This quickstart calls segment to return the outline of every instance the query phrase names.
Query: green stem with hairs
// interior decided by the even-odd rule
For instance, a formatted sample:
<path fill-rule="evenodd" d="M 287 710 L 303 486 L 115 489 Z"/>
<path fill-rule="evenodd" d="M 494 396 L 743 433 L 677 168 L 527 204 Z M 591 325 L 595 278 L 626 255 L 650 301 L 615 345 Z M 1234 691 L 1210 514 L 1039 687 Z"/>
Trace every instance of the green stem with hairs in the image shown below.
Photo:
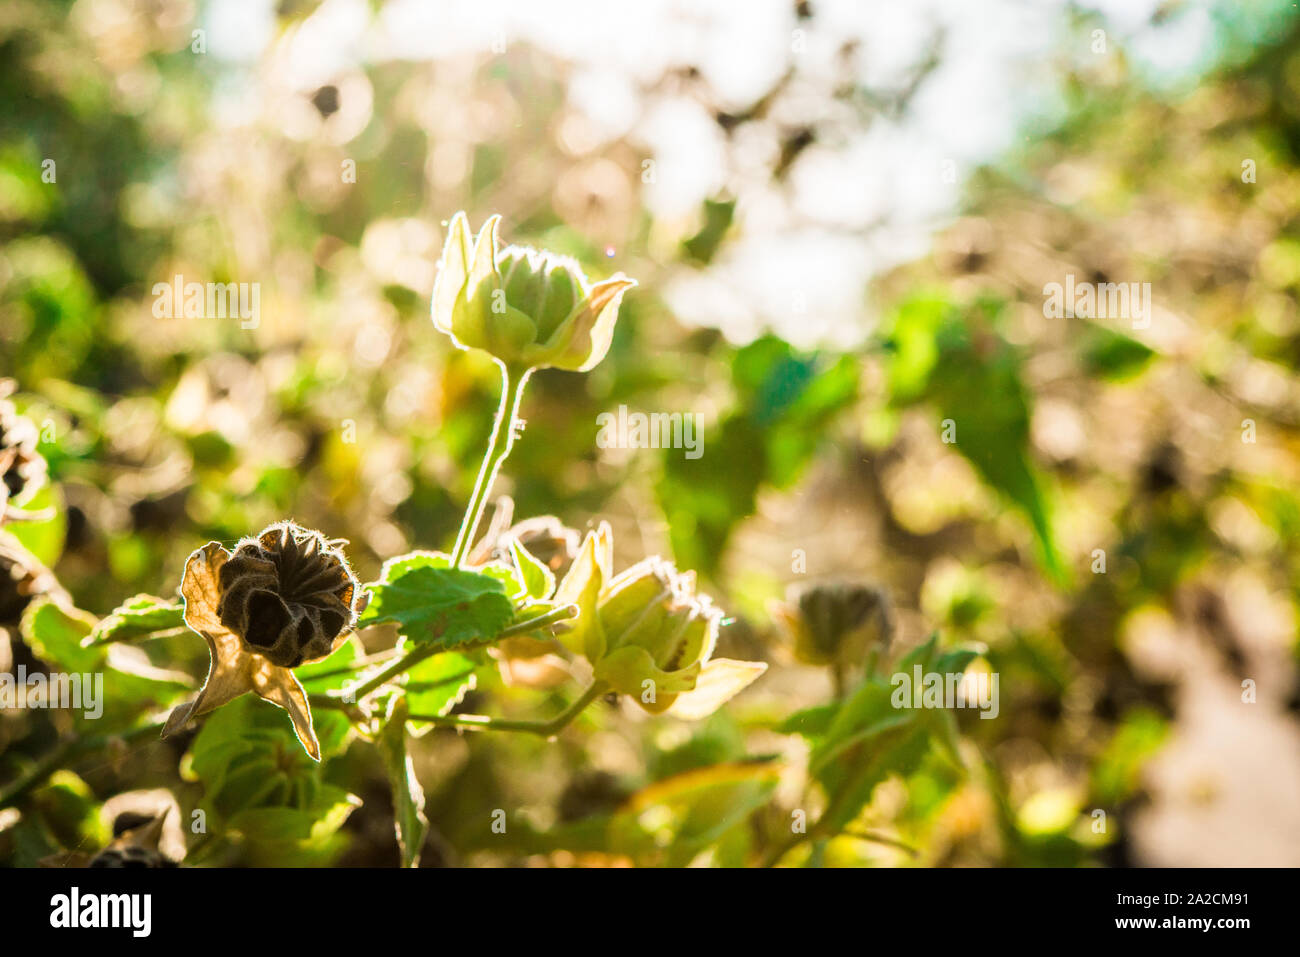
<path fill-rule="evenodd" d="M 464 517 L 459 530 L 451 561 L 452 567 L 459 568 L 467 555 L 485 508 L 489 492 L 502 463 L 509 454 L 515 438 L 517 417 L 526 383 L 533 370 L 514 368 L 501 363 L 502 377 L 502 394 L 491 437 Z"/>
<path fill-rule="evenodd" d="M 381 671 L 350 689 L 345 689 L 345 696 L 309 695 L 310 704 L 344 710 L 348 709 L 345 698 L 354 702 L 359 701 L 374 690 L 391 681 L 426 659 L 440 653 L 461 650 L 477 646 L 493 644 L 502 639 L 521 634 L 525 634 L 546 626 L 574 617 L 578 612 L 577 605 L 565 605 L 539 616 L 510 625 L 492 638 L 447 648 L 434 644 L 420 645 Z"/>
<path fill-rule="evenodd" d="M 434 715 L 409 714 L 409 720 L 424 722 L 440 726 L 486 731 L 510 731 L 536 734 L 545 737 L 552 737 L 569 724 L 593 701 L 609 689 L 603 682 L 596 681 L 564 711 L 547 721 L 512 720 L 472 714 Z"/>

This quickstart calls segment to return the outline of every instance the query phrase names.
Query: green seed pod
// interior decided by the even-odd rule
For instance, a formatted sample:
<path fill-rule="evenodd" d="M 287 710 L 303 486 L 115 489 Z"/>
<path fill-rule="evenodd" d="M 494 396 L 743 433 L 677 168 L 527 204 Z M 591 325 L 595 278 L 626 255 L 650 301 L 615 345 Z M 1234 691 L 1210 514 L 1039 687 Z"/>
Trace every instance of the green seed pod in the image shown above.
<path fill-rule="evenodd" d="M 222 624 L 241 639 L 247 649 L 289 669 L 328 656 L 337 645 L 338 639 L 352 629 L 364 604 L 364 594 L 337 542 L 329 542 L 318 532 L 303 528 L 290 521 L 271 525 L 256 537 L 243 540 L 219 571 L 221 597 L 217 610 Z"/>
<path fill-rule="evenodd" d="M 697 594 L 694 572 L 679 572 L 671 563 L 653 556 L 612 577 L 612 535 L 606 522 L 583 541 L 578 557 L 556 590 L 556 601 L 578 605 L 580 614 L 562 640 L 591 662 L 595 678 L 618 693 L 629 695 L 647 712 L 672 714 L 692 721 L 706 716 L 762 675 L 767 664 L 712 657 L 722 614 L 706 596 Z"/>
<path fill-rule="evenodd" d="M 552 253 L 514 245 L 498 251 L 496 229 L 501 217 L 490 217 L 475 240 L 471 236 L 464 212 L 456 214 L 450 222 L 433 294 L 431 309 L 435 326 L 463 348 L 485 350 L 506 365 L 525 369 L 553 367 L 574 371 L 588 371 L 603 359 L 609 346 L 623 293 L 636 282 L 621 275 L 591 285 L 576 260 Z"/>

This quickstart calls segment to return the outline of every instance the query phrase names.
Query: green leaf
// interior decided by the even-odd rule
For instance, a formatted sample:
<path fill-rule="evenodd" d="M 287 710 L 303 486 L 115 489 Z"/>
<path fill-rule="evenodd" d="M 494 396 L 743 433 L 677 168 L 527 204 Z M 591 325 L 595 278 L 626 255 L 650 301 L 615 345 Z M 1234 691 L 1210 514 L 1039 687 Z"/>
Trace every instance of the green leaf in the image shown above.
<path fill-rule="evenodd" d="M 186 760 L 187 777 L 198 780 L 203 786 L 202 808 L 219 823 L 230 820 L 246 809 L 258 807 L 308 808 L 316 801 L 322 785 L 321 765 L 311 759 L 300 746 L 281 710 L 249 695 L 226 704 L 206 717 Z M 312 720 L 324 760 L 343 751 L 352 729 L 343 713 L 318 709 Z"/>
<path fill-rule="evenodd" d="M 824 441 L 832 419 L 849 405 L 858 391 L 858 362 L 848 355 L 833 361 L 818 353 L 799 355 L 785 342 L 769 334 L 729 356 L 737 406 L 702 437 L 702 446 L 709 454 L 692 459 L 675 449 L 663 452 L 663 470 L 655 493 L 668 521 L 673 554 L 682 565 L 692 567 L 707 575 L 715 572 L 736 524 L 755 511 L 758 494 L 764 483 L 785 488 L 795 481 Z M 718 470 L 717 462 L 728 465 Z"/>
<path fill-rule="evenodd" d="M 811 707 L 791 714 L 777 729 L 780 734 L 798 734 L 809 739 L 821 737 L 827 732 L 840 707 L 839 702 L 835 702 Z"/>
<path fill-rule="evenodd" d="M 1091 772 L 1091 790 L 1095 800 L 1100 804 L 1114 807 L 1132 795 L 1138 788 L 1145 763 L 1164 745 L 1169 733 L 1169 724 L 1159 713 L 1150 708 L 1138 707 L 1127 712 L 1116 732 L 1098 756 Z"/>
<path fill-rule="evenodd" d="M 513 619 L 513 606 L 501 581 L 490 575 L 468 570 L 451 568 L 446 555 L 425 552 L 407 555 L 386 562 L 379 581 L 369 585 L 373 597 L 361 619 L 363 625 L 391 622 L 398 624 L 399 634 L 413 642 L 449 648 L 470 642 L 494 640 Z"/>
<path fill-rule="evenodd" d="M 478 664 L 466 655 L 450 652 L 436 655 L 417 664 L 407 672 L 405 700 L 410 713 L 426 715 L 445 715 L 461 701 L 466 693 L 475 687 L 475 670 Z M 430 726 L 428 722 L 412 721 L 412 726 L 418 729 Z"/>
<path fill-rule="evenodd" d="M 1024 514 L 1034 531 L 1043 568 L 1060 584 L 1068 575 L 1059 555 L 1049 497 L 1029 455 L 1030 399 L 1020 374 L 1021 362 L 1019 353 L 995 329 L 1001 303 L 982 303 L 966 314 L 939 298 L 917 298 L 902 306 L 893 319 L 889 342 L 892 353 L 889 372 L 891 403 L 895 408 L 926 400 L 937 407 L 940 418 L 956 423 L 955 447 L 979 472 L 984 481 Z"/>
<path fill-rule="evenodd" d="M 667 866 L 685 866 L 698 854 L 744 823 L 753 812 L 768 802 L 778 783 L 779 767 L 769 763 L 745 762 L 715 765 L 682 773 L 655 783 L 632 796 L 610 823 L 609 845 L 626 852 L 649 854 L 658 849 L 663 856 L 657 863 Z"/>
<path fill-rule="evenodd" d="M 968 645 L 955 648 L 945 652 L 936 658 L 930 670 L 943 674 L 960 674 L 964 672 L 972 661 L 984 654 L 985 649 L 981 647 Z"/>
<path fill-rule="evenodd" d="M 478 573 L 497 580 L 501 583 L 507 596 L 514 602 L 519 602 L 527 597 L 526 585 L 520 573 L 511 566 L 499 561 L 492 561 L 480 566 L 475 567 L 474 571 Z"/>
<path fill-rule="evenodd" d="M 96 625 L 85 642 L 87 646 L 98 645 L 144 637 L 157 632 L 184 626 L 183 616 L 184 606 L 182 602 L 174 602 L 146 594 L 138 594 L 127 600 Z"/>
<path fill-rule="evenodd" d="M 108 648 L 84 645 L 98 621 L 93 615 L 43 597 L 29 605 L 24 614 L 20 628 L 25 641 L 37 656 L 53 669 L 82 679 L 81 701 L 72 710 L 73 718 L 82 733 L 99 733 L 128 726 L 143 712 L 173 705 L 179 697 L 192 689 L 193 681 L 185 674 L 154 667 L 141 649 L 129 647 Z"/>
<path fill-rule="evenodd" d="M 514 561 L 522 576 L 525 588 L 529 597 L 535 600 L 544 600 L 552 594 L 555 588 L 555 578 L 550 569 L 538 560 L 516 539 L 511 539 L 511 550 Z"/>
<path fill-rule="evenodd" d="M 897 709 L 893 707 L 891 685 L 881 678 L 871 677 L 864 680 L 840 706 L 827 728 L 824 736 L 814 748 L 810 756 L 810 771 L 814 774 L 838 757 L 847 749 L 914 719 L 915 713 L 909 709 Z"/>
<path fill-rule="evenodd" d="M 1145 369 L 1155 355 L 1154 350 L 1133 338 L 1100 325 L 1089 323 L 1088 333 L 1082 338 L 1083 365 L 1090 376 L 1113 381 L 1123 381 L 1135 377 Z"/>
<path fill-rule="evenodd" d="M 736 204 L 735 200 L 721 200 L 705 199 L 702 205 L 703 224 L 697 233 L 682 242 L 684 252 L 689 258 L 702 265 L 710 263 L 716 254 L 728 229 L 732 224 Z"/>
<path fill-rule="evenodd" d="M 91 632 L 97 622 L 94 616 L 74 608 L 65 608 L 48 599 L 35 601 L 25 610 L 20 628 L 23 639 L 37 656 L 48 664 L 69 672 L 93 672 L 101 667 L 104 657 L 103 650 L 84 648 L 81 643 Z"/>
<path fill-rule="evenodd" d="M 102 844 L 107 840 L 106 826 L 99 819 L 99 805 L 92 789 L 72 771 L 62 769 L 54 772 L 46 783 L 33 792 L 33 802 L 41 820 L 62 847 L 71 849 Z"/>
<path fill-rule="evenodd" d="M 53 511 L 53 516 L 44 520 L 11 523 L 5 526 L 5 532 L 13 537 L 44 565 L 52 568 L 61 555 L 66 537 L 67 521 L 63 499 L 57 485 L 47 485 L 39 490 L 22 508 L 30 513 L 43 513 L 48 509 Z"/>
<path fill-rule="evenodd" d="M 429 825 L 424 811 L 425 799 L 423 790 L 415 774 L 413 764 L 406 745 L 406 733 L 407 703 L 403 698 L 396 698 L 378 742 L 392 790 L 396 834 L 403 867 L 417 867 Z"/>
<path fill-rule="evenodd" d="M 895 669 L 896 672 L 910 673 L 915 665 L 920 664 L 923 671 L 928 671 L 938 647 L 938 631 L 932 633 L 927 641 L 908 652 L 898 663 Z"/>
<path fill-rule="evenodd" d="M 354 666 L 363 656 L 356 640 L 350 636 L 326 658 L 301 666 L 293 672 L 308 693 L 317 693 L 340 689 L 355 677 L 357 670 Z"/>
<path fill-rule="evenodd" d="M 240 812 L 229 819 L 228 830 L 241 836 L 245 862 L 253 866 L 289 867 L 318 866 L 328 863 L 343 847 L 343 837 L 338 832 L 352 812 L 363 803 L 359 798 L 334 785 L 322 784 L 313 791 L 310 802 L 301 807 L 255 807 Z"/>
<path fill-rule="evenodd" d="M 929 749 L 930 739 L 926 726 L 914 723 L 907 723 L 891 729 L 874 742 L 864 764 L 855 762 L 849 767 L 834 765 L 821 777 L 828 790 L 834 795 L 825 820 L 830 833 L 838 833 L 852 821 L 870 800 L 874 787 L 892 774 L 905 776 L 917 770 Z"/>

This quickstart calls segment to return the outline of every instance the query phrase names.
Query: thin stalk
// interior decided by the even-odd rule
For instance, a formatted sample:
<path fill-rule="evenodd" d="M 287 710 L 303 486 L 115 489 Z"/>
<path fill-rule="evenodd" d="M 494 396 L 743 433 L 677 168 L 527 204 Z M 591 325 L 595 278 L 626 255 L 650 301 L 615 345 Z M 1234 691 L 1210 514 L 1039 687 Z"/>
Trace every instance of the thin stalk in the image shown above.
<path fill-rule="evenodd" d="M 391 665 L 360 684 L 345 690 L 344 698 L 349 698 L 353 701 L 359 701 L 372 691 L 400 675 L 410 668 L 433 655 L 445 650 L 435 645 L 420 645 Z"/>
<path fill-rule="evenodd" d="M 861 841 L 882 844 L 905 852 L 913 857 L 917 857 L 919 853 L 916 848 L 898 839 L 877 831 L 848 829 L 842 832 L 843 836 L 850 837 Z"/>
<path fill-rule="evenodd" d="M 532 370 L 517 370 L 502 364 L 502 392 L 493 430 L 452 554 L 452 567 L 460 568 L 472 542 L 485 508 L 489 492 L 502 463 L 509 453 L 514 441 L 518 412 L 527 380 Z"/>
<path fill-rule="evenodd" d="M 571 618 L 579 612 L 576 605 L 566 605 L 539 616 L 509 626 L 492 639 L 481 642 L 473 642 L 453 648 L 445 648 L 435 645 L 423 645 L 417 647 L 380 672 L 356 686 L 346 690 L 343 696 L 313 694 L 308 697 L 311 705 L 347 711 L 350 706 L 346 701 L 358 702 L 371 692 L 402 674 L 419 663 L 434 655 L 448 651 L 460 650 L 478 644 L 491 644 L 503 638 L 525 633 Z"/>
<path fill-rule="evenodd" d="M 501 631 L 495 640 L 528 633 L 543 627 L 575 617 L 579 612 L 578 605 L 570 604 L 553 610 L 543 615 L 514 624 Z"/>
<path fill-rule="evenodd" d="M 544 737 L 552 737 L 569 724 L 593 701 L 609 689 L 603 682 L 596 681 L 564 711 L 547 721 L 513 720 L 473 714 L 427 715 L 412 714 L 408 716 L 410 720 L 430 723 L 434 725 L 484 731 L 510 731 L 537 734 Z"/>

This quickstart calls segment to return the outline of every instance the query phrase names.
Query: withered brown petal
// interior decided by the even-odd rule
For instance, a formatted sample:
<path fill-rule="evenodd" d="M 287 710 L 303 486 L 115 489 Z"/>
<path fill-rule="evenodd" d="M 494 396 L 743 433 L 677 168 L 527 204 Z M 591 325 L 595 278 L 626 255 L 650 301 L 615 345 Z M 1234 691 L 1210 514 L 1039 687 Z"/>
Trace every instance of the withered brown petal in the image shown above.
<path fill-rule="evenodd" d="M 210 660 L 208 676 L 198 696 L 191 702 L 180 705 L 173 709 L 162 732 L 164 737 L 174 734 L 193 718 L 209 712 L 255 688 L 248 672 L 249 657 L 243 653 L 240 639 L 222 624 L 217 613 L 220 592 L 218 577 L 221 568 L 229 558 L 229 554 L 218 542 L 211 542 L 189 555 L 180 588 L 185 602 L 184 619 L 187 625 L 202 636 L 209 646 Z"/>
<path fill-rule="evenodd" d="M 250 674 L 254 690 L 260 696 L 285 710 L 290 716 L 296 735 L 309 755 L 318 762 L 321 758 L 320 747 L 314 732 L 311 714 L 305 691 L 290 669 L 277 666 L 265 659 L 255 656 L 248 656 L 255 663 Z"/>

